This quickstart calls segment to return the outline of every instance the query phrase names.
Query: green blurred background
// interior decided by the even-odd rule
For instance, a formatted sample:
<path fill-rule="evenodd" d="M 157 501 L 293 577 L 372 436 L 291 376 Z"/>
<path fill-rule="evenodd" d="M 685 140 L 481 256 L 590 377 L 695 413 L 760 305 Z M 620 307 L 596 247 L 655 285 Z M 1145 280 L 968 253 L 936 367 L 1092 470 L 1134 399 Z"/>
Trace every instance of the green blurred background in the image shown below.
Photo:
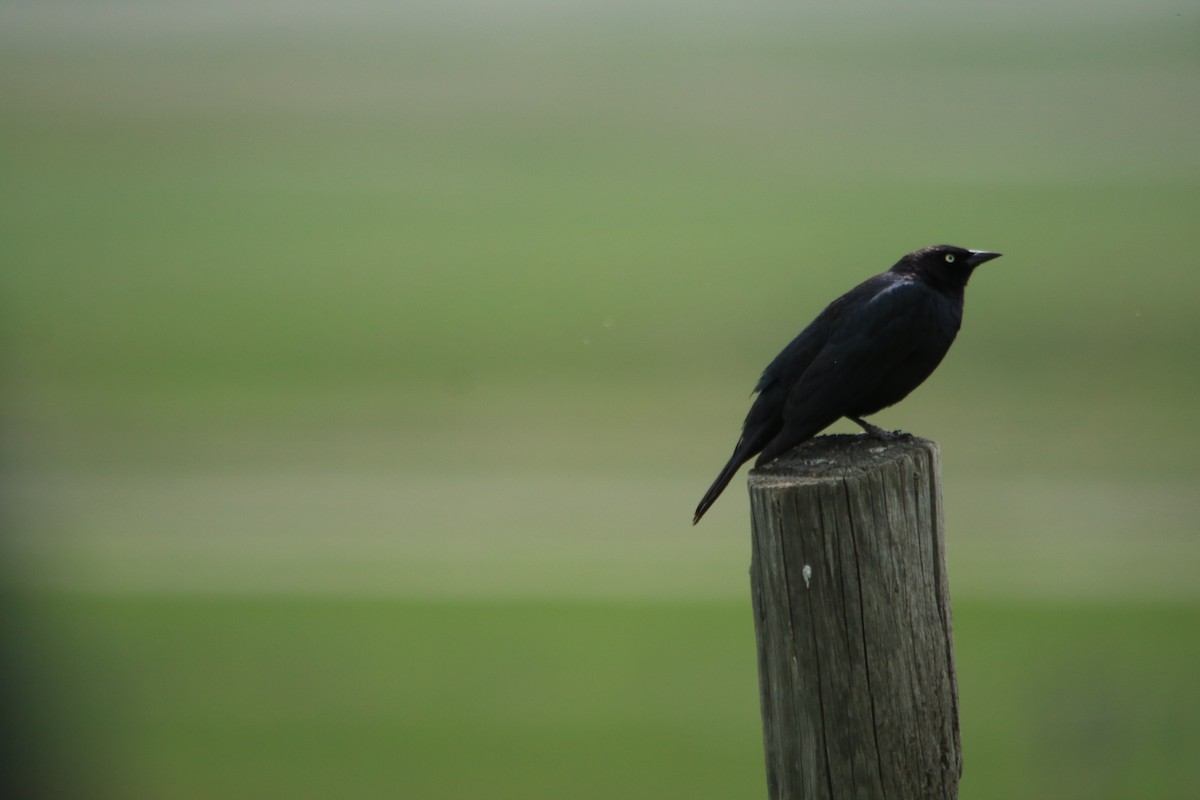
<path fill-rule="evenodd" d="M 740 479 L 697 529 L 690 512 L 732 447 L 758 371 L 828 300 L 917 247 L 942 241 L 1006 253 L 973 279 L 963 333 L 939 372 L 907 402 L 874 418 L 941 443 L 966 766 L 964 799 L 1200 797 L 1200 471 L 1196 460 L 1200 335 L 1200 8 L 1177 0 L 989 4 L 585 2 L 131 2 L 9 2 L 0 6 L 0 202 L 4 609 L 2 615 L 6 775 L 14 795 L 95 798 L 764 798 L 749 584 L 748 514 Z"/>

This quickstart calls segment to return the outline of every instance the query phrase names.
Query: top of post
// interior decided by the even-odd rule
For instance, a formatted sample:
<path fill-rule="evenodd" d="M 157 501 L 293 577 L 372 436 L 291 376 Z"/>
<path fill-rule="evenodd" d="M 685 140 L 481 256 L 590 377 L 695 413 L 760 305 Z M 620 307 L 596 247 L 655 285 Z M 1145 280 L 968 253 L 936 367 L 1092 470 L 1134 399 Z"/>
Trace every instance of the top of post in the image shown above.
<path fill-rule="evenodd" d="M 936 442 L 905 434 L 899 434 L 895 438 L 884 440 L 868 435 L 836 434 L 815 437 L 803 443 L 774 461 L 751 470 L 749 477 L 751 484 L 764 484 L 782 480 L 790 483 L 825 480 L 868 471 L 887 463 L 920 454 L 937 459 L 938 451 Z"/>

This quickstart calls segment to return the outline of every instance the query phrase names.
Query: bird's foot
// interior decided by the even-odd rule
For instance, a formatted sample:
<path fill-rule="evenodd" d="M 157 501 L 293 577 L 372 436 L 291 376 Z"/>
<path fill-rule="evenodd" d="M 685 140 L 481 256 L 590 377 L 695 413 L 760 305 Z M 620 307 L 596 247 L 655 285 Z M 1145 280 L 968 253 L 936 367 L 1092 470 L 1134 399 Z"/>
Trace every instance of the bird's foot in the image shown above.
<path fill-rule="evenodd" d="M 852 417 L 848 418 L 863 428 L 865 435 L 888 442 L 911 437 L 911 434 L 900 431 L 887 431 L 860 418 Z"/>

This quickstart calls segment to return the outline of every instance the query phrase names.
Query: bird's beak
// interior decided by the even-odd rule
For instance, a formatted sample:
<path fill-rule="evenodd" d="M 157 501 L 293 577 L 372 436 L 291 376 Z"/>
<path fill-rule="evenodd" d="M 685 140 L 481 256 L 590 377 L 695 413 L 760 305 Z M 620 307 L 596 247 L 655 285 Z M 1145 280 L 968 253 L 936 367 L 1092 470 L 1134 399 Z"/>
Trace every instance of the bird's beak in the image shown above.
<path fill-rule="evenodd" d="M 995 252 L 972 250 L 970 257 L 966 260 L 969 266 L 974 267 L 991 260 L 1000 257 L 1002 254 Z"/>

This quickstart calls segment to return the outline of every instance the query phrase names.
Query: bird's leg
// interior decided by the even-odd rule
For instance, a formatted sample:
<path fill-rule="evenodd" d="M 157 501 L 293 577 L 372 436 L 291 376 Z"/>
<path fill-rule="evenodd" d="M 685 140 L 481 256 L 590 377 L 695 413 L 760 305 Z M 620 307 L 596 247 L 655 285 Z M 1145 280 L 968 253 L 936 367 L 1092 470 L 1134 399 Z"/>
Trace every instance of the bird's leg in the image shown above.
<path fill-rule="evenodd" d="M 900 432 L 889 432 L 860 418 L 850 416 L 849 419 L 862 427 L 866 434 L 875 438 L 885 441 L 893 441 L 905 435 Z"/>

